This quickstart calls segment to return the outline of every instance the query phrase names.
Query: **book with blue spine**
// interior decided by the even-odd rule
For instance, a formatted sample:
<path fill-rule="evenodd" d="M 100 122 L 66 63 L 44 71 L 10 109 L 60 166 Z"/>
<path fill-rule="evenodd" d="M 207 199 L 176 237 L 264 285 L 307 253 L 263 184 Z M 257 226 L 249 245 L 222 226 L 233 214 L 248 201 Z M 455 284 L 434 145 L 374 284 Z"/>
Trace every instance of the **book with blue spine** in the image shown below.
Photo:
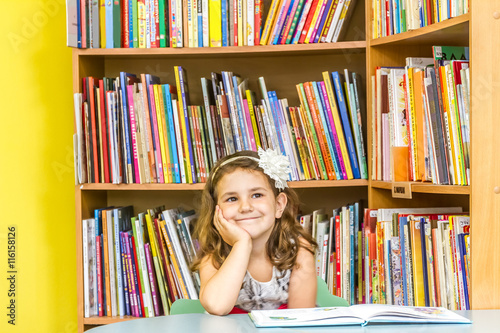
<path fill-rule="evenodd" d="M 284 146 L 281 122 L 277 111 L 279 107 L 278 104 L 277 96 L 275 91 L 268 91 L 268 94 L 269 102 L 277 134 L 278 141 L 281 153 L 286 156 L 286 151 Z"/>
<path fill-rule="evenodd" d="M 350 304 L 355 304 L 355 259 L 355 248 L 356 250 L 355 241 L 356 238 L 354 232 L 355 227 L 354 226 L 356 222 L 355 217 L 354 207 L 353 203 L 348 205 L 349 215 L 348 213 L 349 219 L 349 250 L 349 285 L 350 291 L 349 293 L 350 299 L 348 300 Z"/>
<path fill-rule="evenodd" d="M 244 148 L 243 139 L 241 134 L 241 130 L 239 124 L 236 105 L 234 97 L 234 92 L 232 88 L 232 72 L 222 71 L 223 95 L 225 95 L 227 102 L 228 109 L 230 117 L 229 117 L 232 130 L 233 134 L 233 140 L 235 148 L 235 151 L 242 151 Z"/>
<path fill-rule="evenodd" d="M 332 163 L 334 168 L 336 179 L 338 180 L 342 179 L 338 156 L 334 145 L 332 129 L 328 124 L 327 120 L 325 117 L 325 107 L 326 109 L 325 101 L 322 94 L 320 93 L 321 87 L 320 82 L 312 82 L 313 91 L 315 95 L 318 102 L 318 109 L 322 124 L 325 131 L 325 136 L 327 140 L 328 147 L 332 158 Z"/>
<path fill-rule="evenodd" d="M 192 178 L 191 178 L 193 183 L 196 183 L 196 172 L 194 164 L 192 143 L 190 130 L 189 125 L 189 114 L 187 109 L 189 101 L 189 97 L 187 87 L 187 85 L 184 68 L 180 66 L 174 66 L 174 70 L 179 78 L 179 84 L 178 91 L 180 91 L 179 101 L 181 101 L 182 110 L 184 115 L 186 127 L 186 134 L 188 145 L 188 151 L 189 155 L 190 167 Z"/>
<path fill-rule="evenodd" d="M 342 76 L 339 72 L 336 71 L 331 73 L 334 84 L 339 110 L 341 116 L 342 124 L 343 129 L 347 143 L 348 151 L 352 168 L 354 178 L 359 180 L 360 174 L 359 167 L 352 133 L 347 110 L 347 105 L 346 105 L 344 92 L 342 86 L 343 81 Z"/>
<path fill-rule="evenodd" d="M 228 4 L 227 0 L 221 0 L 221 20 L 222 38 L 221 36 L 222 42 L 222 46 L 224 47 L 229 46 L 229 40 L 228 21 L 229 23 L 228 16 Z"/>
<path fill-rule="evenodd" d="M 277 113 L 281 126 L 282 138 L 284 147 L 286 151 L 286 155 L 289 160 L 291 169 L 291 173 L 289 175 L 290 179 L 294 181 L 296 180 L 300 180 L 299 173 L 297 169 L 297 163 L 295 163 L 295 157 L 294 150 L 292 146 L 292 140 L 290 136 L 290 131 L 285 117 L 288 112 L 287 108 L 288 108 L 286 99 L 279 101 L 275 91 L 272 91 L 273 99 L 277 101 Z"/>
<path fill-rule="evenodd" d="M 427 267 L 427 261 L 426 238 L 426 224 L 429 223 L 424 217 L 420 217 L 420 239 L 421 243 L 422 263 L 423 278 L 424 292 L 425 306 L 430 306 L 429 291 L 429 273 Z"/>
<path fill-rule="evenodd" d="M 234 99 L 236 107 L 241 134 L 243 142 L 243 146 L 246 151 L 251 149 L 249 140 L 248 139 L 247 129 L 245 123 L 245 119 L 242 102 L 240 96 L 238 87 L 239 83 L 239 77 L 236 75 L 232 75 L 232 89 L 234 93 Z"/>
<path fill-rule="evenodd" d="M 163 87 L 165 109 L 166 113 L 167 126 L 167 130 L 169 137 L 169 145 L 170 160 L 173 161 L 173 172 L 176 183 L 181 183 L 179 162 L 177 148 L 175 131 L 173 111 L 172 104 L 172 96 L 170 91 L 171 87 L 169 84 L 165 84 L 161 86 Z"/>
<path fill-rule="evenodd" d="M 359 148 L 357 145 L 358 153 L 358 158 L 360 162 L 360 170 L 361 178 L 366 179 L 368 178 L 367 161 L 365 146 L 364 142 L 366 141 L 363 137 L 362 122 L 362 118 L 365 113 L 366 115 L 365 104 L 362 93 L 361 83 L 361 79 L 358 73 L 352 72 L 353 84 L 354 100 L 356 107 L 356 114 L 355 118 L 359 123 L 357 127 L 359 132 Z"/>
<path fill-rule="evenodd" d="M 129 48 L 134 48 L 134 22 L 137 22 L 135 21 L 134 20 L 134 7 L 137 13 L 137 6 L 133 7 L 133 2 L 134 1 L 130 0 L 128 2 L 128 23 L 129 35 L 124 37 L 128 37 L 128 40 Z"/>
<path fill-rule="evenodd" d="M 114 48 L 113 27 L 113 6 L 112 1 L 106 1 L 105 6 L 105 19 L 106 25 L 105 29 L 106 33 L 106 48 Z M 79 28 L 79 32 L 80 40 L 81 42 L 81 33 Z M 79 13 L 79 21 L 80 19 L 80 11 Z M 79 0 L 79 2 L 82 1 L 86 1 L 84 0 Z M 82 22 L 79 23 L 82 24 Z"/>
<path fill-rule="evenodd" d="M 405 240 L 405 234 L 404 229 L 407 224 L 407 216 L 400 216 L 398 220 L 399 220 L 399 238 L 401 258 L 401 269 L 402 287 L 403 301 L 403 305 L 408 305 L 409 297 L 408 293 L 408 289 L 412 284 L 409 283 L 409 279 L 407 269 L 408 269 L 407 262 L 407 256 L 408 254 L 406 250 L 405 241 L 407 242 L 409 240 Z"/>
<path fill-rule="evenodd" d="M 328 90 L 331 88 L 331 98 L 335 98 L 334 96 L 333 87 L 327 85 L 331 84 L 324 81 L 320 81 L 321 92 L 325 105 L 324 109 L 325 113 L 325 117 L 329 124 L 328 129 L 330 133 L 338 161 L 340 169 L 340 176 L 339 180 L 348 180 L 346 169 L 344 162 L 340 145 L 340 141 L 334 121 L 333 116 L 333 112 L 337 111 L 335 106 L 335 110 L 331 104 L 331 103 Z M 326 72 L 327 77 L 329 72 Z M 334 100 L 333 103 L 337 103 Z"/>
<path fill-rule="evenodd" d="M 358 164 L 360 168 L 360 176 L 363 180 L 368 178 L 366 160 L 365 158 L 363 141 L 360 121 L 361 119 L 361 115 L 358 116 L 358 107 L 356 101 L 355 91 L 353 82 L 351 82 L 350 77 L 352 74 L 354 78 L 355 73 L 352 73 L 345 69 L 345 80 L 346 96 L 346 100 L 351 122 L 354 139 L 357 155 L 358 160 Z"/>

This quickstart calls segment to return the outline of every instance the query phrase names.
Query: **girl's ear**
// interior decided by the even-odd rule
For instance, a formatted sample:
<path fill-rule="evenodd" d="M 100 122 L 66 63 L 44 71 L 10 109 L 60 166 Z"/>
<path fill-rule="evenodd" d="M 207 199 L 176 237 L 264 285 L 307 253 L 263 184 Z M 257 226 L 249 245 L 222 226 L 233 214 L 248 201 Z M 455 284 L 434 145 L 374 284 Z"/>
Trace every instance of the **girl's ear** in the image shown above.
<path fill-rule="evenodd" d="M 281 218 L 282 214 L 286 207 L 288 199 L 285 193 L 284 192 L 280 192 L 276 198 L 276 209 L 275 218 Z"/>

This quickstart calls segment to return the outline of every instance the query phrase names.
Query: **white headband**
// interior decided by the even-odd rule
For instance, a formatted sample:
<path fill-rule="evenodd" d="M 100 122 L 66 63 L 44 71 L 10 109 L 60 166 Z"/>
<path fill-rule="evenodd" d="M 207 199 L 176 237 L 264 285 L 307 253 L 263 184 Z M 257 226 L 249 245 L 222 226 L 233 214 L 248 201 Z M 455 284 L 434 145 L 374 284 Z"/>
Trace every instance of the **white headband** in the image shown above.
<path fill-rule="evenodd" d="M 284 190 L 284 188 L 288 187 L 287 182 L 288 176 L 290 172 L 290 163 L 287 157 L 283 155 L 279 154 L 275 151 L 271 149 L 264 150 L 259 147 L 258 152 L 259 158 L 251 156 L 245 156 L 241 155 L 230 158 L 220 164 L 219 168 L 233 161 L 244 158 L 251 159 L 259 163 L 259 167 L 263 169 L 264 173 L 268 175 L 271 178 L 275 180 L 275 184 L 276 188 L 280 190 Z M 217 168 L 212 175 L 212 179 L 218 170 Z"/>

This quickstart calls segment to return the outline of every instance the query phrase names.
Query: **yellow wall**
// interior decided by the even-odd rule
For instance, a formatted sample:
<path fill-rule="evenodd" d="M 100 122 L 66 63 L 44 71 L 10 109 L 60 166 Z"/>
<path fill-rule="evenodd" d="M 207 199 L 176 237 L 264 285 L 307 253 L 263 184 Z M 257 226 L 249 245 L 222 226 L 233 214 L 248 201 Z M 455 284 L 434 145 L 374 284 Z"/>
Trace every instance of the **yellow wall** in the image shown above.
<path fill-rule="evenodd" d="M 2 2 L 0 20 L 0 144 L 0 332 L 77 332 L 76 304 L 76 262 L 74 208 L 74 180 L 72 146 L 73 123 L 71 69 L 71 49 L 66 46 L 65 17 L 65 0 L 21 0 Z M 7 241 L 9 224 L 16 227 L 16 315 L 15 326 L 8 324 L 7 310 L 10 300 L 8 293 Z"/>

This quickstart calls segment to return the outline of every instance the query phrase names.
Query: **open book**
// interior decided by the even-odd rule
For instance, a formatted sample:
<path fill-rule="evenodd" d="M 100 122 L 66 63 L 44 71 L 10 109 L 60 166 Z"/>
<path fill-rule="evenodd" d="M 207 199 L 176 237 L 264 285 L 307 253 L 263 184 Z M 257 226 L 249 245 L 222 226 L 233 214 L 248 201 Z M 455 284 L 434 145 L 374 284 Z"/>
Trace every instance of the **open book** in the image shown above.
<path fill-rule="evenodd" d="M 251 310 L 250 316 L 256 327 L 311 326 L 361 325 L 363 326 L 372 323 L 472 323 L 470 320 L 451 311 L 440 307 L 415 307 L 388 305 L 369 304 L 364 304 L 347 307 L 323 307 L 299 309 L 269 310 Z"/>

